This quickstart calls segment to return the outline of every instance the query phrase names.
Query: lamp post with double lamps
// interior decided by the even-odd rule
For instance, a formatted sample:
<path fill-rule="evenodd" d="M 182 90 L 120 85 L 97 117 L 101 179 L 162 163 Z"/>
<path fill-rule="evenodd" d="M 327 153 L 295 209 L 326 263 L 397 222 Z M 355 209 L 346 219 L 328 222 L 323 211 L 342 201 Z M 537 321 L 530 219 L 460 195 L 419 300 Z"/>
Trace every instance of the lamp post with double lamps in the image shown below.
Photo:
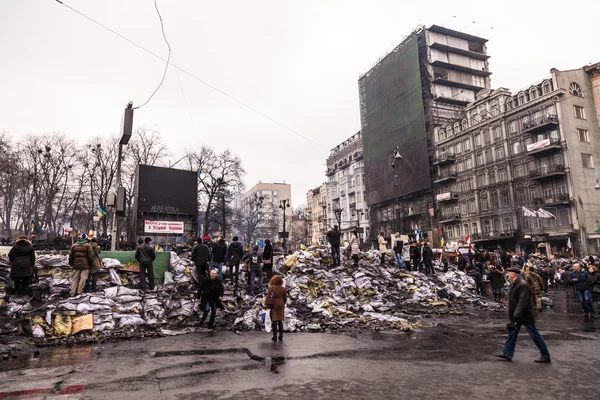
<path fill-rule="evenodd" d="M 396 208 L 395 212 L 396 222 L 396 231 L 399 232 L 400 230 L 400 212 L 399 197 L 400 193 L 399 178 L 398 170 L 394 176 L 395 180 L 395 184 L 394 185 L 396 189 Z M 400 152 L 399 145 L 394 150 L 393 160 L 391 166 L 394 170 L 399 168 L 399 163 L 403 158 Z"/>

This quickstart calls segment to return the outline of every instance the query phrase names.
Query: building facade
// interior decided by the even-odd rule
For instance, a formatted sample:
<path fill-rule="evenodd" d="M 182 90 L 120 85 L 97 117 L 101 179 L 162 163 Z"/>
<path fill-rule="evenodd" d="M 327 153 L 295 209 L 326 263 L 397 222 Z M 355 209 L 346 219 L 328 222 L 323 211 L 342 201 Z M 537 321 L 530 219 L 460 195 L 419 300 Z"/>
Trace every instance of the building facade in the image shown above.
<path fill-rule="evenodd" d="M 548 253 L 564 255 L 572 247 L 576 254 L 596 252 L 598 240 L 597 228 L 600 211 L 600 200 L 594 189 L 598 175 L 595 171 L 595 161 L 600 155 L 600 135 L 593 93 L 593 71 L 584 69 L 568 71 L 552 70 L 550 77 L 515 93 L 503 88 L 479 91 L 476 99 L 465 108 L 461 118 L 452 123 L 434 127 L 434 186 L 437 221 L 447 240 L 460 240 L 468 236 L 478 247 L 491 248 L 498 246 L 518 250 L 542 250 Z"/>
<path fill-rule="evenodd" d="M 290 207 L 286 207 L 286 227 L 285 231 L 290 232 L 292 218 L 291 195 L 291 185 L 286 183 L 259 183 L 243 194 L 242 199 L 247 215 L 256 215 L 254 221 L 256 225 L 252 231 L 265 232 L 261 238 L 269 238 L 277 237 L 278 232 L 283 232 L 283 222 L 284 210 L 280 207 L 282 201 L 286 199 Z"/>
<path fill-rule="evenodd" d="M 325 240 L 326 232 L 328 231 L 327 206 L 327 187 L 326 183 L 324 183 L 316 188 L 312 189 L 307 192 L 307 210 L 308 229 L 312 244 L 321 243 Z"/>
<path fill-rule="evenodd" d="M 359 237 L 366 239 L 370 236 L 369 215 L 369 209 L 366 202 L 366 194 L 363 155 L 362 134 L 358 132 L 331 150 L 330 155 L 327 160 L 326 204 L 325 215 L 329 229 L 338 224 L 346 239 L 350 238 L 351 231 L 357 230 Z"/>
<path fill-rule="evenodd" d="M 441 126 L 453 126 L 460 118 L 466 105 L 475 100 L 478 91 L 491 88 L 486 45 L 487 40 L 439 26 L 433 25 L 427 29 L 421 26 L 359 79 L 359 89 L 366 178 L 367 203 L 370 210 L 371 236 L 376 236 L 375 232 L 382 231 L 387 236 L 394 232 L 409 233 L 417 229 L 425 231 L 436 231 L 436 201 L 433 188 L 437 178 L 434 146 L 434 128 Z M 392 166 L 396 146 L 402 157 L 396 167 Z"/>

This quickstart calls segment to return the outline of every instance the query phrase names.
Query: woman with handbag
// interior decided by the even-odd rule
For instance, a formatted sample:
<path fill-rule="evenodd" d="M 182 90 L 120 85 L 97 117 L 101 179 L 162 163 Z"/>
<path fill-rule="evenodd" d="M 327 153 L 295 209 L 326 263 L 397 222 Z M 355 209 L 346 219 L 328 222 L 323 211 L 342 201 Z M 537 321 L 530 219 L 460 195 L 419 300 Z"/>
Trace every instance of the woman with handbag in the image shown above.
<path fill-rule="evenodd" d="M 283 279 L 281 275 L 276 275 L 271 278 L 265 301 L 265 305 L 270 309 L 270 315 L 273 335 L 271 340 L 276 341 L 278 338 L 281 342 L 283 339 L 283 323 L 285 312 L 285 304 L 287 300 L 287 294 L 283 285 Z M 276 335 L 279 330 L 279 336 Z"/>
<path fill-rule="evenodd" d="M 273 249 L 270 240 L 266 238 L 265 245 L 263 253 L 263 268 L 267 275 L 267 281 L 270 281 L 273 276 Z"/>

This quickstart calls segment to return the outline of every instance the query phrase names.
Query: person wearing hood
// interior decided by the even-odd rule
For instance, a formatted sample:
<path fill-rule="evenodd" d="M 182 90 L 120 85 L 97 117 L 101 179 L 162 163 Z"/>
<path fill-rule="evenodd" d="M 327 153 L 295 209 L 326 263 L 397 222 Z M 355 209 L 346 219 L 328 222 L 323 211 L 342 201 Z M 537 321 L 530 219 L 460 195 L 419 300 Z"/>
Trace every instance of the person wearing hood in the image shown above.
<path fill-rule="evenodd" d="M 228 256 L 228 266 L 230 270 L 230 274 L 232 281 L 234 281 L 236 289 L 238 285 L 239 269 L 239 265 L 242 258 L 244 254 L 243 245 L 237 240 L 239 240 L 238 236 L 234 236 L 230 244 L 227 252 Z"/>
<path fill-rule="evenodd" d="M 11 266 L 10 272 L 10 276 L 13 281 L 16 293 L 23 294 L 27 291 L 32 277 L 36 274 L 35 265 L 36 255 L 33 247 L 27 236 L 21 235 L 15 242 L 8 255 Z"/>
<path fill-rule="evenodd" d="M 153 261 L 155 260 L 156 256 L 154 247 L 151 244 L 152 239 L 150 237 L 146 237 L 143 244 L 136 248 L 135 259 L 139 262 L 140 282 L 140 287 L 145 290 L 147 286 L 146 278 L 146 274 L 148 277 L 148 282 L 150 290 L 154 290 L 154 280 Z"/>
<path fill-rule="evenodd" d="M 221 280 L 217 279 L 217 270 L 214 269 L 210 271 L 210 277 L 205 277 L 200 284 L 199 290 L 196 296 L 200 301 L 200 310 L 204 311 L 200 323 L 201 327 L 205 322 L 209 312 L 210 312 L 210 318 L 208 326 L 209 329 L 213 329 L 215 321 L 216 313 L 217 308 L 223 309 L 222 299 L 224 294 L 224 288 Z"/>
<path fill-rule="evenodd" d="M 266 305 L 270 310 L 270 316 L 272 323 L 272 330 L 273 334 L 272 339 L 274 341 L 278 340 L 283 341 L 283 322 L 285 314 L 285 306 L 287 299 L 287 294 L 285 289 L 283 286 L 283 280 L 281 275 L 276 275 L 271 278 L 265 301 Z M 277 335 L 278 331 L 280 335 Z"/>
<path fill-rule="evenodd" d="M 262 262 L 262 258 L 258 252 L 260 247 L 254 245 L 252 252 L 244 256 L 243 260 L 249 260 L 249 270 L 250 280 L 249 291 L 251 296 L 255 295 L 254 294 L 254 290 L 255 280 L 258 275 L 259 278 L 259 287 L 258 291 L 259 293 L 263 291 L 263 275 L 261 266 Z"/>
<path fill-rule="evenodd" d="M 265 246 L 263 252 L 263 268 L 265 271 L 267 276 L 267 280 L 270 281 L 273 276 L 273 248 L 269 239 L 265 239 Z"/>
<path fill-rule="evenodd" d="M 69 265 L 73 268 L 73 273 L 70 294 L 71 297 L 81 294 L 85 286 L 89 273 L 90 268 L 93 264 L 95 255 L 93 250 L 88 242 L 85 233 L 71 248 L 69 254 Z"/>
<path fill-rule="evenodd" d="M 218 240 L 213 246 L 212 253 L 213 257 L 211 265 L 211 269 L 218 269 L 218 279 L 222 281 L 223 279 L 223 268 L 227 251 L 227 245 L 223 236 L 221 235 Z"/>
<path fill-rule="evenodd" d="M 511 289 L 509 295 L 509 314 L 510 324 L 506 325 L 509 331 L 507 340 L 503 348 L 502 354 L 496 356 L 503 361 L 512 361 L 516 345 L 517 337 L 522 326 L 525 327 L 530 337 L 538 348 L 541 354 L 541 358 L 535 360 L 536 363 L 551 363 L 551 358 L 548 349 L 541 335 L 535 325 L 535 317 L 533 309 L 532 300 L 531 289 L 525 280 L 521 277 L 521 270 L 518 268 L 510 268 L 506 271 L 511 285 Z"/>
<path fill-rule="evenodd" d="M 96 238 L 92 238 L 89 243 L 94 253 L 94 259 L 89 271 L 88 278 L 85 285 L 84 292 L 95 292 L 97 287 L 97 275 L 100 270 L 101 266 L 101 262 L 100 257 L 101 249 Z"/>

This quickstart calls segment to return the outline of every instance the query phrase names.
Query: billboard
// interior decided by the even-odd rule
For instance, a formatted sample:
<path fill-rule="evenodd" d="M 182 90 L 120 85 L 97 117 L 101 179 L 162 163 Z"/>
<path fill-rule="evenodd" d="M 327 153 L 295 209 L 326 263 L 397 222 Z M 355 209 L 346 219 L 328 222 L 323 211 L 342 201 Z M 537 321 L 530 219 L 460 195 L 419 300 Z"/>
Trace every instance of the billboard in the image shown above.
<path fill-rule="evenodd" d="M 143 165 L 139 165 L 137 177 L 137 212 L 164 214 L 179 214 L 198 215 L 197 187 L 197 172 L 160 167 Z"/>
<path fill-rule="evenodd" d="M 417 33 L 413 33 L 400 45 L 385 57 L 370 71 L 359 79 L 359 87 L 361 103 L 361 115 L 367 201 L 369 205 L 377 204 L 395 198 L 398 190 L 401 196 L 429 188 L 431 184 L 421 80 Z M 398 145 L 402 156 L 398 169 L 391 169 L 393 150 Z M 395 186 L 395 174 L 399 175 L 399 190 Z"/>
<path fill-rule="evenodd" d="M 150 233 L 159 234 L 184 234 L 184 222 L 168 221 L 153 221 L 145 220 L 145 225 L 144 232 L 150 234 Z"/>

